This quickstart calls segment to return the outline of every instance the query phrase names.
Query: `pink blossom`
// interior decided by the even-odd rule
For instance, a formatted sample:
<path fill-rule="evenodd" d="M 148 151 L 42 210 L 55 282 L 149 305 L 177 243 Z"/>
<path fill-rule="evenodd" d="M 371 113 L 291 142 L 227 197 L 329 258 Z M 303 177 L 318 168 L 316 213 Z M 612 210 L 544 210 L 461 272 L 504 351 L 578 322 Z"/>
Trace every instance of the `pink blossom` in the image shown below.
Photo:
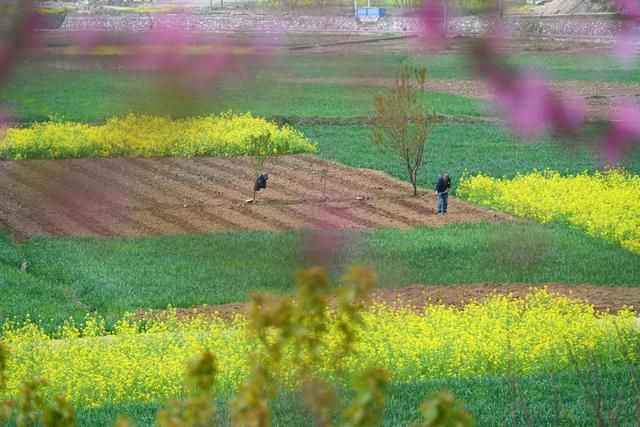
<path fill-rule="evenodd" d="M 640 140 L 640 105 L 635 101 L 631 99 L 623 99 L 614 107 L 610 123 L 610 128 L 601 142 L 601 158 L 612 166 L 621 160 L 623 154 L 632 147 L 633 144 L 637 144 Z"/>
<path fill-rule="evenodd" d="M 14 117 L 12 113 L 8 110 L 0 107 L 0 138 L 4 138 L 7 127 L 13 122 L 15 118 Z"/>
<path fill-rule="evenodd" d="M 445 20 L 446 14 L 446 7 L 445 0 L 426 0 L 422 7 L 418 10 L 417 15 L 421 23 L 421 31 L 419 34 L 420 39 L 427 43 L 430 47 L 437 47 L 443 43 L 446 39 L 446 24 Z"/>
<path fill-rule="evenodd" d="M 191 24 L 187 13 L 161 15 L 154 17 L 150 31 L 142 34 L 123 36 L 101 32 L 98 27 L 95 31 L 79 32 L 75 38 L 79 47 L 87 49 L 107 44 L 120 47 L 127 64 L 135 68 L 143 68 L 162 72 L 172 79 L 186 85 L 194 84 L 199 81 L 217 77 L 222 73 L 235 70 L 238 56 L 245 55 L 264 57 L 270 50 L 269 46 L 252 38 L 247 43 L 221 41 L 202 43 L 201 34 L 190 29 Z"/>
<path fill-rule="evenodd" d="M 493 88 L 496 94 L 496 105 L 511 125 L 519 132 L 527 136 L 534 136 L 543 132 L 547 129 L 549 121 L 549 108 L 550 96 L 546 87 L 538 78 L 531 74 L 525 74 L 516 78 L 501 80 L 493 79 Z"/>
<path fill-rule="evenodd" d="M 547 82 L 531 72 L 514 72 L 506 75 L 497 72 L 487 78 L 496 95 L 495 100 L 497 107 L 509 124 L 518 132 L 526 137 L 538 136 L 550 130 L 566 134 L 575 133 L 585 120 L 585 104 L 582 98 L 563 95 L 554 92 Z"/>
<path fill-rule="evenodd" d="M 613 0 L 615 6 L 618 8 L 624 19 L 623 27 L 618 33 L 615 38 L 614 53 L 623 61 L 628 63 L 637 58 L 640 53 L 639 43 L 640 41 L 640 0 Z"/>
<path fill-rule="evenodd" d="M 586 103 L 583 97 L 567 93 L 560 94 L 556 92 L 552 92 L 552 97 L 548 106 L 550 119 L 556 131 L 564 135 L 574 135 L 584 123 L 586 118 Z"/>
<path fill-rule="evenodd" d="M 505 30 L 496 24 L 491 30 L 488 36 L 478 39 L 474 44 L 470 55 L 477 72 L 489 85 L 495 96 L 494 100 L 498 111 L 512 128 L 517 132 L 526 137 L 532 137 L 539 136 L 549 131 L 554 131 L 566 135 L 574 134 L 584 121 L 586 106 L 582 98 L 556 92 L 551 87 L 541 76 L 531 70 L 521 70 L 508 63 L 501 49 L 500 41 L 504 36 Z"/>
<path fill-rule="evenodd" d="M 99 45 L 106 44 L 106 40 L 105 33 L 94 29 L 94 30 L 79 31 L 71 33 L 70 38 L 73 46 L 83 51 L 88 50 Z"/>
<path fill-rule="evenodd" d="M 345 235 L 335 228 L 314 228 L 305 233 L 304 237 L 301 243 L 303 248 L 305 257 L 314 265 L 326 265 L 331 264 L 337 260 L 345 244 Z"/>
<path fill-rule="evenodd" d="M 615 5 L 626 19 L 635 22 L 640 22 L 640 1 L 636 0 L 613 0 L 614 5 Z"/>
<path fill-rule="evenodd" d="M 628 23 L 624 25 L 622 30 L 616 34 L 614 48 L 614 53 L 619 59 L 625 63 L 630 63 L 637 58 L 640 53 L 640 30 L 636 25 Z"/>
<path fill-rule="evenodd" d="M 36 32 L 37 24 L 37 17 L 31 10 L 29 1 L 22 5 L 23 9 L 18 11 L 13 18 L 13 30 L 6 34 L 0 35 L 0 80 L 4 79 L 12 71 L 16 61 L 24 51 L 35 50 L 40 44 L 40 38 Z"/>

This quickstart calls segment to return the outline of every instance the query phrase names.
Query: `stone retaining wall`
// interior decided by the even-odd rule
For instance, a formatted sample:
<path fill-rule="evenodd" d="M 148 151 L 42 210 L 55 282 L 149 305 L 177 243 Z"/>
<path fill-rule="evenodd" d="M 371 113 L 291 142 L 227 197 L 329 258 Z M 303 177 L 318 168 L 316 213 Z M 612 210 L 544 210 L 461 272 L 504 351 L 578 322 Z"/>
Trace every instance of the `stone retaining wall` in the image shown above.
<path fill-rule="evenodd" d="M 279 16 L 236 13 L 223 15 L 193 15 L 184 20 L 172 20 L 166 16 L 161 17 L 141 16 L 90 16 L 76 15 L 68 16 L 59 29 L 67 31 L 95 30 L 102 31 L 147 31 L 154 27 L 171 28 L 177 26 L 197 31 L 225 32 L 238 31 L 311 32 L 390 32 L 394 33 L 415 32 L 420 29 L 418 19 L 409 17 L 386 17 L 374 23 L 359 23 L 354 17 L 334 16 Z M 605 19 L 585 19 L 581 20 L 566 18 L 551 19 L 529 18 L 507 18 L 504 23 L 513 33 L 523 35 L 536 35 L 548 37 L 570 37 L 594 39 L 609 39 L 621 28 L 620 21 Z M 490 20 L 476 17 L 453 18 L 448 25 L 450 33 L 463 35 L 483 33 L 488 28 Z"/>

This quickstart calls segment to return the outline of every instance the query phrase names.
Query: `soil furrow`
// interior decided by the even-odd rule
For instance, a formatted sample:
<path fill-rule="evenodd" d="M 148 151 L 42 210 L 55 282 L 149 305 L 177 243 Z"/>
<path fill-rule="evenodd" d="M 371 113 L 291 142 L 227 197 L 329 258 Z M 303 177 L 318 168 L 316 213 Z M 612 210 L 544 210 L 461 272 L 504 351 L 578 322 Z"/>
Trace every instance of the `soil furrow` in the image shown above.
<path fill-rule="evenodd" d="M 427 218 L 423 215 L 415 215 L 412 210 L 406 208 L 398 203 L 397 199 L 392 201 L 385 201 L 384 205 L 378 201 L 374 201 L 373 206 L 383 212 L 384 214 L 392 216 L 406 224 L 407 224 L 408 228 L 427 226 Z"/>
<path fill-rule="evenodd" d="M 129 164 L 124 162 L 124 159 L 106 159 L 92 167 L 102 169 L 103 176 L 111 182 L 116 184 L 123 188 L 126 193 L 131 194 L 135 201 L 135 207 L 140 207 L 146 204 L 153 206 L 158 205 L 175 205 L 175 197 L 169 197 L 165 191 L 158 191 L 158 179 L 140 178 L 141 172 Z"/>
<path fill-rule="evenodd" d="M 145 194 L 152 194 L 151 189 L 139 183 L 135 186 L 135 181 L 126 179 L 125 175 L 119 173 L 115 173 L 113 168 L 108 168 L 108 160 L 94 161 L 91 164 L 87 163 L 82 163 L 77 167 L 81 170 L 87 167 L 86 173 L 101 177 L 103 181 L 113 188 L 120 188 L 124 198 L 130 201 L 130 205 L 126 207 L 128 211 L 122 217 L 118 218 L 121 224 L 128 222 L 132 222 L 135 226 L 135 230 L 131 235 L 152 235 L 169 224 L 163 220 L 155 216 L 150 212 L 146 212 L 146 215 L 142 217 L 138 214 L 137 205 L 142 204 L 151 205 L 158 202 Z M 158 198 L 162 198 L 165 194 L 160 194 Z"/>
<path fill-rule="evenodd" d="M 0 199 L 5 207 L 0 216 L 6 224 L 5 231 L 19 241 L 23 240 L 31 236 L 38 234 L 56 234 L 58 233 L 63 234 L 62 229 L 46 218 L 38 211 L 32 212 L 28 206 L 26 207 L 19 203 L 14 202 L 17 197 L 24 201 L 23 195 L 19 196 L 7 190 L 0 192 Z M 11 207 L 7 206 L 11 203 Z"/>
<path fill-rule="evenodd" d="M 335 163 L 317 159 L 306 155 L 293 157 L 288 156 L 285 160 L 285 164 L 289 169 L 294 170 L 304 167 L 305 163 L 317 165 L 316 168 L 319 172 L 326 168 L 328 170 L 327 177 L 327 182 L 335 181 L 339 187 L 357 188 L 361 191 L 356 195 L 368 195 L 373 197 L 396 196 L 406 191 L 408 195 L 410 190 L 410 185 L 401 181 L 396 180 L 387 175 L 377 171 L 362 169 L 354 169 L 358 174 L 344 174 L 340 167 Z"/>
<path fill-rule="evenodd" d="M 139 235 L 153 231 L 145 225 L 130 218 L 129 207 L 132 201 L 126 191 L 118 191 L 117 185 L 113 185 L 111 176 L 100 176 L 96 171 L 98 161 L 87 160 L 74 162 L 66 169 L 67 175 L 72 182 L 82 182 L 89 187 L 87 198 L 100 208 L 98 212 L 94 212 L 94 216 L 102 224 L 109 229 L 109 235 L 116 236 L 124 234 L 129 235 Z"/>
<path fill-rule="evenodd" d="M 310 228 L 328 229 L 353 228 L 441 226 L 453 222 L 514 220 L 507 215 L 489 211 L 450 197 L 450 215 L 435 215 L 435 200 L 425 197 L 411 198 L 409 185 L 379 172 L 351 168 L 306 155 L 281 156 L 267 168 L 271 173 L 268 190 L 258 193 L 257 203 L 242 203 L 251 194 L 254 176 L 250 158 L 108 159 L 37 161 L 6 161 L 0 169 L 0 195 L 6 200 L 0 209 L 0 224 L 15 238 L 27 238 L 37 234 L 71 235 L 76 234 L 103 235 L 157 235 L 248 230 L 280 230 Z M 327 200 L 322 202 L 322 169 L 328 169 Z"/>
<path fill-rule="evenodd" d="M 299 185 L 294 181 L 288 180 L 277 173 L 271 172 L 267 190 L 258 194 L 258 198 L 262 200 L 272 200 L 276 196 L 281 200 L 285 190 L 287 196 L 293 200 L 303 200 L 309 197 L 309 192 L 307 188 Z M 246 194 L 250 195 L 254 181 L 253 172 L 246 174 L 242 166 L 232 162 L 217 161 L 219 159 L 211 159 L 216 160 L 216 174 L 225 175 L 237 185 L 238 182 L 246 183 Z M 206 161 L 209 159 L 199 159 L 203 165 L 207 165 L 207 167 L 212 167 L 210 163 Z M 237 178 L 243 173 L 241 180 Z M 317 196 L 318 198 L 322 195 L 318 192 Z"/>
<path fill-rule="evenodd" d="M 216 230 L 219 226 L 220 231 L 235 231 L 246 230 L 246 229 L 241 222 L 234 222 L 224 217 L 223 215 L 212 212 L 212 209 L 205 208 L 200 211 L 201 215 L 206 217 L 210 221 L 211 221 L 215 224 Z"/>
<path fill-rule="evenodd" d="M 16 230 L 15 238 L 21 239 L 31 235 L 40 234 L 64 234 L 64 230 L 57 225 L 55 221 L 48 218 L 42 209 L 30 209 L 31 206 L 37 206 L 41 203 L 40 194 L 28 186 L 28 182 L 24 186 L 23 181 L 15 179 L 16 168 L 20 168 L 19 164 L 6 162 L 0 162 L 3 167 L 0 170 L 0 194 L 2 197 L 3 205 L 6 209 L 5 214 L 7 223 L 16 225 L 11 226 Z M 52 215 L 54 209 L 50 208 L 47 210 Z"/>
<path fill-rule="evenodd" d="M 411 227 L 411 224 L 403 221 L 399 218 L 392 215 L 383 210 L 377 208 L 368 201 L 360 204 L 360 208 L 365 212 L 365 214 L 371 217 L 376 218 L 376 223 L 379 227 L 402 228 L 407 228 Z"/>
<path fill-rule="evenodd" d="M 316 174 L 312 174 L 308 168 L 302 167 L 291 169 L 282 170 L 281 166 L 277 165 L 271 169 L 270 180 L 269 179 L 270 188 L 274 190 L 271 194 L 276 191 L 292 192 L 303 196 L 305 200 L 310 198 L 321 199 L 323 195 L 321 177 L 318 170 Z M 350 188 L 342 187 L 335 183 L 327 180 L 326 195 L 329 200 L 332 194 L 341 194 L 341 195 L 354 198 L 361 195 L 361 193 L 354 191 Z M 223 158 L 222 162 L 239 172 L 243 167 L 232 160 L 234 159 Z M 296 174 L 290 177 L 294 173 Z"/>
<path fill-rule="evenodd" d="M 180 176 L 175 178 L 182 181 L 186 181 L 198 186 L 206 191 L 207 195 L 218 204 L 223 200 L 227 200 L 232 204 L 235 200 L 239 203 L 244 200 L 242 193 L 231 188 L 228 184 L 228 179 L 226 174 L 218 169 L 214 171 L 203 168 L 199 168 L 195 162 L 178 161 L 178 166 L 180 170 Z M 160 162 L 165 170 L 175 169 L 176 165 L 168 162 Z M 207 177 L 206 173 L 210 174 Z"/>
<path fill-rule="evenodd" d="M 291 211 L 287 212 L 287 209 L 280 205 L 261 203 L 259 202 L 254 205 L 265 217 L 273 218 L 278 221 L 280 230 L 297 229 L 303 228 L 308 225 L 304 218 L 300 218 L 291 214 Z"/>
<path fill-rule="evenodd" d="M 192 216 L 182 215 L 177 213 L 194 200 L 198 201 L 202 199 L 202 193 L 192 190 L 187 186 L 181 185 L 179 181 L 171 177 L 167 177 L 162 169 L 149 165 L 143 162 L 148 159 L 126 159 L 129 166 L 129 170 L 133 170 L 137 175 L 137 179 L 153 188 L 152 182 L 155 176 L 162 177 L 162 183 L 157 183 L 162 187 L 161 191 L 167 196 L 173 194 L 172 203 L 167 206 L 149 206 L 144 208 L 152 211 L 154 215 L 164 221 L 169 223 L 180 232 L 202 232 L 206 230 L 196 224 L 203 221 L 192 220 Z M 184 198 L 186 193 L 194 193 L 197 195 L 193 199 Z"/>
<path fill-rule="evenodd" d="M 31 179 L 34 177 L 29 174 L 28 164 L 37 161 L 26 161 L 25 164 L 15 170 L 11 175 L 6 177 L 3 181 L 12 180 L 14 185 L 21 189 L 17 192 L 24 201 L 29 201 L 33 214 L 37 216 L 39 223 L 44 221 L 50 225 L 42 230 L 42 234 L 92 234 L 91 230 L 84 225 L 82 219 L 78 219 L 77 214 L 68 208 L 60 205 L 57 192 L 38 179 Z M 41 210 L 38 206 L 42 206 Z"/>
<path fill-rule="evenodd" d="M 357 223 L 350 219 L 323 203 L 318 204 L 311 204 L 291 205 L 297 212 L 301 212 L 305 215 L 315 218 L 314 222 L 311 225 L 317 228 L 361 228 Z"/>
<path fill-rule="evenodd" d="M 288 229 L 287 224 L 275 218 L 268 217 L 257 211 L 256 205 L 249 205 L 243 206 L 238 204 L 242 209 L 233 209 L 237 215 L 238 214 L 250 216 L 255 221 L 262 222 L 267 229 Z M 201 200 L 205 199 L 200 195 L 204 194 L 214 199 L 219 196 L 209 187 L 204 187 L 200 190 L 194 191 L 187 187 L 184 192 L 191 193 L 192 191 L 194 196 Z M 150 169 L 160 173 L 162 172 L 161 168 L 157 168 L 150 166 Z M 168 179 L 177 180 L 177 178 L 168 177 Z M 200 196 L 195 196 L 199 194 Z"/>
<path fill-rule="evenodd" d="M 42 178 L 38 182 L 45 184 L 56 198 L 57 202 L 62 204 L 70 213 L 74 219 L 78 221 L 93 234 L 98 235 L 111 235 L 114 231 L 110 229 L 108 225 L 102 223 L 96 219 L 96 216 L 103 214 L 105 208 L 99 200 L 97 204 L 91 191 L 87 189 L 84 179 L 78 180 L 69 179 L 68 171 L 69 165 L 63 169 L 56 168 L 54 163 L 50 162 L 40 162 L 36 165 L 32 164 L 31 172 L 40 176 Z"/>
<path fill-rule="evenodd" d="M 359 214 L 355 212 L 361 208 L 353 203 L 352 203 L 345 205 L 329 205 L 328 208 L 332 213 L 345 219 L 357 224 L 358 228 L 377 228 L 379 225 L 375 222 L 367 217 L 366 212 L 362 212 Z"/>

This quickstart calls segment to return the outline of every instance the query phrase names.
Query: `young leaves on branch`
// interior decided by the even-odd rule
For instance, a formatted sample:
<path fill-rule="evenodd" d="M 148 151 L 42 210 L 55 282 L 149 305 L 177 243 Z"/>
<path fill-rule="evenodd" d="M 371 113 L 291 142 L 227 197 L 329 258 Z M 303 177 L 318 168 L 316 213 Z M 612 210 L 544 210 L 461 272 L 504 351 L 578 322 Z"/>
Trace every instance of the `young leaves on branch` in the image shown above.
<path fill-rule="evenodd" d="M 425 144 L 430 134 L 437 124 L 437 116 L 435 110 L 427 112 L 422 104 L 426 79 L 426 68 L 415 68 L 405 65 L 403 71 L 396 80 L 395 86 L 384 93 L 378 92 L 375 96 L 374 102 L 376 115 L 371 129 L 371 138 L 374 145 L 383 150 L 394 154 L 401 160 L 406 168 L 409 179 L 413 187 L 413 195 L 417 195 L 417 172 L 422 164 Z M 412 76 L 416 83 L 412 85 Z"/>

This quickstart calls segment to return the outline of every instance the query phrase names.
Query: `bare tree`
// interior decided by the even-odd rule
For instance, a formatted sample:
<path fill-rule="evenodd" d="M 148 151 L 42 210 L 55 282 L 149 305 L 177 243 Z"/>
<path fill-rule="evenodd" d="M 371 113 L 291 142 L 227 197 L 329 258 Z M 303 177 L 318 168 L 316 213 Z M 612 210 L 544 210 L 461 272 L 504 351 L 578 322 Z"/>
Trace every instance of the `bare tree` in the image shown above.
<path fill-rule="evenodd" d="M 393 88 L 384 93 L 379 92 L 375 96 L 375 104 L 376 116 L 372 125 L 371 139 L 374 145 L 386 151 L 396 154 L 406 166 L 410 181 L 413 186 L 413 195 L 417 195 L 417 172 L 423 161 L 424 147 L 430 133 L 435 127 L 438 120 L 434 109 L 431 113 L 426 111 L 422 105 L 422 96 L 425 90 L 426 68 L 415 68 L 405 65 Z M 411 76 L 415 77 L 416 86 L 411 85 Z"/>
<path fill-rule="evenodd" d="M 253 170 L 254 170 L 254 175 L 257 179 L 264 171 L 264 166 L 267 160 L 271 155 L 269 148 L 269 145 L 271 134 L 268 132 L 257 136 L 251 135 L 250 138 L 249 153 L 251 157 Z M 253 194 L 251 201 L 255 201 L 257 189 L 254 185 Z"/>

